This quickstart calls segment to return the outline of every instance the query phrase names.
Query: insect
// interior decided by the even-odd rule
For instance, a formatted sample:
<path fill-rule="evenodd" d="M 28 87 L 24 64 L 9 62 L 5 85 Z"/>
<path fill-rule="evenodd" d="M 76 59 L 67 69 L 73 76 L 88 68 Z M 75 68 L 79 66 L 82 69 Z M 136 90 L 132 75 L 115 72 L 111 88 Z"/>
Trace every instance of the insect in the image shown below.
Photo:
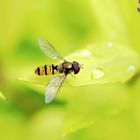
<path fill-rule="evenodd" d="M 80 69 L 82 65 L 80 65 L 77 61 L 69 62 L 64 59 L 60 54 L 48 41 L 44 41 L 43 39 L 39 38 L 38 41 L 38 43 L 42 51 L 49 57 L 53 59 L 58 59 L 56 58 L 63 60 L 63 62 L 57 65 L 47 65 L 41 66 L 36 68 L 35 73 L 36 74 L 39 76 L 48 75 L 54 75 L 56 76 L 52 78 L 46 88 L 45 95 L 45 103 L 50 103 L 54 98 L 57 94 L 59 90 L 62 85 L 68 74 L 72 74 L 72 73 L 76 74 L 79 73 Z"/>

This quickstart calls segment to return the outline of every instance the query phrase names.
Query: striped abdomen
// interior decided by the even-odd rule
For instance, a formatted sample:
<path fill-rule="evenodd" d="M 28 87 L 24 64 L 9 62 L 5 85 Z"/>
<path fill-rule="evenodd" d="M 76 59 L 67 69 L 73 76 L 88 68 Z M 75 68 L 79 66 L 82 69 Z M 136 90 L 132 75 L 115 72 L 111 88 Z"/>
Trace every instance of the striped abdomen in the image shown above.
<path fill-rule="evenodd" d="M 57 70 L 57 66 L 51 65 L 46 65 L 38 67 L 37 68 L 35 71 L 35 73 L 38 75 L 42 75 L 40 76 L 45 75 L 49 75 L 58 73 Z"/>

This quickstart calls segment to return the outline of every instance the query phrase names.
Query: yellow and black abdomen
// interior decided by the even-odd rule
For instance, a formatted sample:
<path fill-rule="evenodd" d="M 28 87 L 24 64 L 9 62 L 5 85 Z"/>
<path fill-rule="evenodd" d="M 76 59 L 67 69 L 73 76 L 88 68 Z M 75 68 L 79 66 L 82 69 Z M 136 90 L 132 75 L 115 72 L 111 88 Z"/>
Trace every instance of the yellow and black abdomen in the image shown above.
<path fill-rule="evenodd" d="M 57 70 L 56 66 L 52 65 L 46 65 L 38 67 L 37 68 L 35 71 L 36 74 L 41 76 L 44 75 L 50 75 L 58 73 Z"/>

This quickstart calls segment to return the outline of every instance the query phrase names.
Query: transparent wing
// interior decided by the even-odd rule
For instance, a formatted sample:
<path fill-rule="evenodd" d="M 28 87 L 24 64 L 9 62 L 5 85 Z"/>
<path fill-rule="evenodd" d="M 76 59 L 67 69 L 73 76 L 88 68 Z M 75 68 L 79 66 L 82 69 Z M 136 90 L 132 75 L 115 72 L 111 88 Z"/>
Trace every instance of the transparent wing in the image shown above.
<path fill-rule="evenodd" d="M 38 38 L 38 43 L 42 51 L 49 57 L 53 59 L 58 59 L 56 58 L 63 59 L 65 61 L 63 57 L 58 53 L 60 52 L 57 52 L 57 51 L 49 42 L 42 39 L 43 38 Z"/>
<path fill-rule="evenodd" d="M 64 74 L 60 74 L 62 75 L 58 75 L 51 79 L 51 80 L 46 89 L 45 98 L 45 103 L 50 103 L 54 98 L 57 94 L 66 77 L 66 75 Z"/>

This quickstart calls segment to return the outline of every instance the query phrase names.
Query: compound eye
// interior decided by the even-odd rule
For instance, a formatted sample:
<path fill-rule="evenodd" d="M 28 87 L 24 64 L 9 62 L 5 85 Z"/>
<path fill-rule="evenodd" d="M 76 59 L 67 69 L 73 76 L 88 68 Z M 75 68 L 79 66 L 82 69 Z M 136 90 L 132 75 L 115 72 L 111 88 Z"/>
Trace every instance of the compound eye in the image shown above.
<path fill-rule="evenodd" d="M 73 65 L 73 68 L 74 74 L 77 74 L 80 70 L 79 66 L 77 65 Z"/>

